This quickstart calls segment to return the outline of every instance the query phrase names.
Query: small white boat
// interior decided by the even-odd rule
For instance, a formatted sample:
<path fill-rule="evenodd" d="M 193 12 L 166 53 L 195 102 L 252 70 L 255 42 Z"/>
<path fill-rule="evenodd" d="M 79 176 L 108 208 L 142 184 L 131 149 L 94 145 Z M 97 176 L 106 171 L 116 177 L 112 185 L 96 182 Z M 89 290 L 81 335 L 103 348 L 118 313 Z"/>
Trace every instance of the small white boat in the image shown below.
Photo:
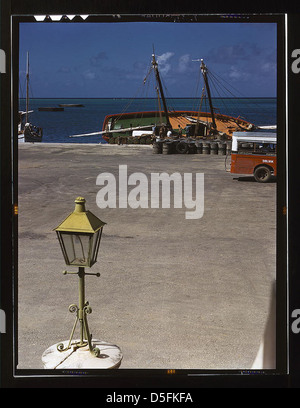
<path fill-rule="evenodd" d="M 42 128 L 33 125 L 29 123 L 28 118 L 29 114 L 33 112 L 33 110 L 29 111 L 29 53 L 27 53 L 27 62 L 26 85 L 26 111 L 19 111 L 18 135 L 18 143 L 29 142 L 33 143 L 34 142 L 41 142 L 43 133 Z"/>

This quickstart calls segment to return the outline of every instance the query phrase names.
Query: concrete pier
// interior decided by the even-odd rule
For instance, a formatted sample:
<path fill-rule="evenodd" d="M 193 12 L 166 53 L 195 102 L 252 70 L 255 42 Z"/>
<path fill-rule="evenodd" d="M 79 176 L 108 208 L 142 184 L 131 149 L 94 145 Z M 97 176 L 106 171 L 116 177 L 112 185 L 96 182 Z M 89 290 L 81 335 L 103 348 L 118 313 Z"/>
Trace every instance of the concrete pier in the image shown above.
<path fill-rule="evenodd" d="M 86 297 L 93 310 L 88 319 L 92 337 L 119 345 L 124 355 L 120 369 L 146 368 L 151 369 L 249 369 L 256 359 L 268 320 L 272 289 L 276 271 L 276 183 L 259 184 L 251 176 L 239 177 L 225 171 L 225 156 L 196 154 L 192 155 L 153 155 L 150 146 L 120 146 L 76 144 L 25 144 L 19 145 L 19 169 L 18 310 L 18 369 L 43 369 L 42 354 L 50 346 L 68 338 L 75 318 L 68 310 L 69 305 L 77 302 L 77 277 L 61 273 L 66 268 L 54 228 L 73 210 L 75 197 L 82 196 L 86 198 L 86 208 L 108 224 L 104 228 L 97 264 L 92 267 L 92 273 L 100 272 L 102 277 L 86 276 Z M 171 208 L 97 208 L 96 197 L 101 187 L 96 184 L 97 175 L 104 172 L 112 173 L 118 181 L 119 165 L 128 165 L 128 175 L 138 171 L 150 178 L 151 173 L 204 173 L 204 213 L 202 218 L 188 220 L 185 216 L 186 208 L 173 208 L 171 198 Z"/>

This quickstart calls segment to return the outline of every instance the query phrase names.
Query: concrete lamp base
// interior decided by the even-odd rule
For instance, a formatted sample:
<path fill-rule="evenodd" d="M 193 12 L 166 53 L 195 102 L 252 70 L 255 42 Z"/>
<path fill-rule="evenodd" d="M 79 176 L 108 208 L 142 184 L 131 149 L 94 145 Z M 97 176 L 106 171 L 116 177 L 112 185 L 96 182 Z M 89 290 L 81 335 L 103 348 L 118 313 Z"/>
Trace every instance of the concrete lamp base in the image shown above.
<path fill-rule="evenodd" d="M 102 341 L 101 340 L 93 339 L 92 341 L 93 347 L 97 347 L 100 351 L 100 355 L 97 357 L 92 354 L 87 346 L 79 348 L 74 344 L 80 342 L 80 340 L 74 340 L 72 343 L 71 348 L 65 351 L 59 351 L 57 348 L 58 343 L 48 348 L 42 355 L 42 360 L 45 369 L 114 369 L 119 368 L 123 356 L 119 347 L 113 344 Z M 62 342 L 66 348 L 69 342 L 69 340 Z"/>

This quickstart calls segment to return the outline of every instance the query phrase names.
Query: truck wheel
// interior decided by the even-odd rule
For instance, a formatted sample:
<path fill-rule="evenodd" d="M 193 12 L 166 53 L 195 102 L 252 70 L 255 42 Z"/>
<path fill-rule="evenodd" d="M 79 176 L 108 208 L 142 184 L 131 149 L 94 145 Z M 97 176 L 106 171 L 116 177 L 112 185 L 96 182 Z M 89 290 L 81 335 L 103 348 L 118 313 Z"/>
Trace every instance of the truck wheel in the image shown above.
<path fill-rule="evenodd" d="M 176 146 L 176 150 L 179 154 L 183 154 L 187 153 L 188 149 L 188 144 L 184 142 L 179 142 Z"/>
<path fill-rule="evenodd" d="M 271 171 L 268 167 L 264 166 L 260 166 L 254 170 L 254 177 L 257 182 L 263 182 L 261 183 L 267 182 L 270 180 L 271 176 Z"/>

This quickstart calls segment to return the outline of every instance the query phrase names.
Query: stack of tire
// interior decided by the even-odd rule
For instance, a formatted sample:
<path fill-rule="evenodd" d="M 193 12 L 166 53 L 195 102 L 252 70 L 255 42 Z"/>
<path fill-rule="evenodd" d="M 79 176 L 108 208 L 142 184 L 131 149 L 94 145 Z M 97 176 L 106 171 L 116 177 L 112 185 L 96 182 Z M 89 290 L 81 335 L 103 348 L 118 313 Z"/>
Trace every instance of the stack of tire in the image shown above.
<path fill-rule="evenodd" d="M 209 141 L 205 141 L 201 142 L 197 141 L 193 141 L 189 142 L 183 140 L 181 141 L 153 141 L 153 154 L 162 154 L 166 155 L 175 153 L 176 154 L 201 154 L 208 155 L 206 154 L 217 155 L 225 155 L 231 153 L 231 142 Z"/>

